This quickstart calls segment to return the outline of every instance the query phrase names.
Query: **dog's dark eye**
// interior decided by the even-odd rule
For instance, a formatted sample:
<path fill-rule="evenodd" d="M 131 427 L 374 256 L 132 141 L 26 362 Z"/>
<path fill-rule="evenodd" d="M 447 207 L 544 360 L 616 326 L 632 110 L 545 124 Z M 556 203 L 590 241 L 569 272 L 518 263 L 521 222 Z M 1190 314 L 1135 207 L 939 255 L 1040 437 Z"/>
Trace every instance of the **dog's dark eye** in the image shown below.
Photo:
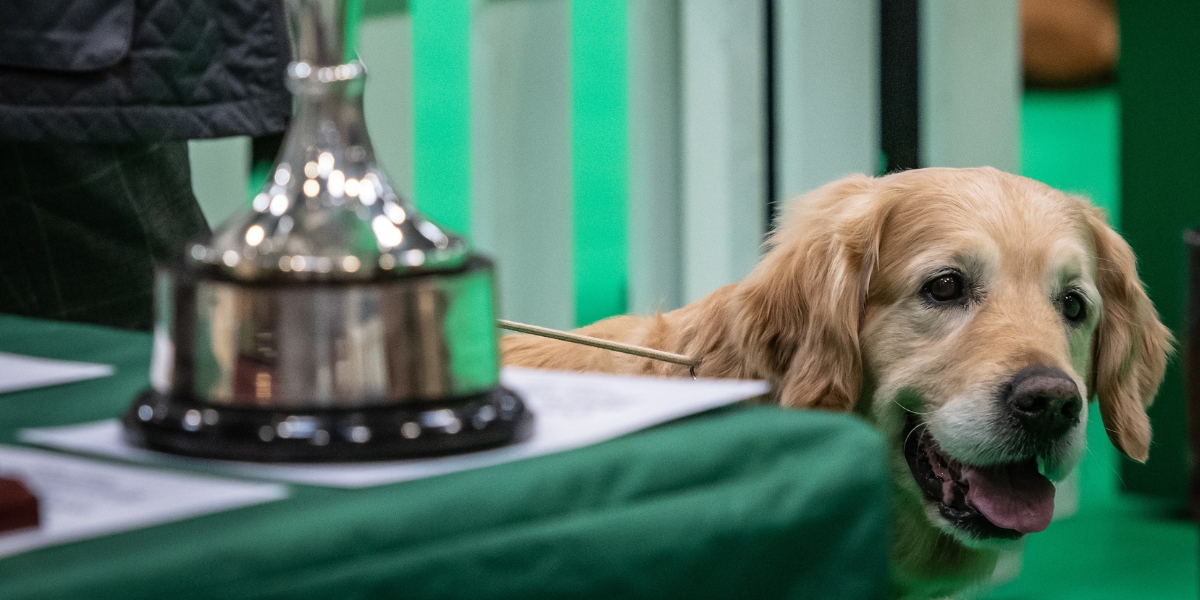
<path fill-rule="evenodd" d="M 1082 322 L 1086 317 L 1086 306 L 1080 295 L 1074 292 L 1069 292 L 1062 297 L 1062 311 L 1065 318 L 1070 321 L 1075 322 Z"/>
<path fill-rule="evenodd" d="M 936 277 L 927 283 L 924 290 L 929 297 L 938 302 L 950 302 L 965 299 L 966 287 L 962 277 L 955 273 L 948 273 Z"/>

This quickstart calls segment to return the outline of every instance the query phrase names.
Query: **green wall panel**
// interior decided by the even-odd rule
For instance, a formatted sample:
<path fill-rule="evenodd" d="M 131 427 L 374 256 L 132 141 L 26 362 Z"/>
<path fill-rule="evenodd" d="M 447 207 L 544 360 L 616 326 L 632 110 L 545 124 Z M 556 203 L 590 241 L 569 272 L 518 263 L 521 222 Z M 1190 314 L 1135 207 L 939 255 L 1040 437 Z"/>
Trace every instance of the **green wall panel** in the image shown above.
<path fill-rule="evenodd" d="M 1200 222 L 1200 59 L 1200 3 L 1189 0 L 1163 0 L 1156 2 L 1119 2 L 1122 35 L 1119 74 L 1122 112 L 1122 231 L 1138 255 L 1140 273 L 1165 323 L 1180 335 L 1185 288 L 1185 252 L 1180 236 L 1185 227 Z M 1171 364 L 1155 404 L 1150 411 L 1155 436 L 1149 460 L 1144 466 L 1127 461 L 1122 468 L 1123 481 L 1129 490 L 1174 497 L 1182 501 L 1186 483 L 1186 431 L 1183 384 L 1178 357 Z"/>
<path fill-rule="evenodd" d="M 1119 230 L 1120 222 L 1120 101 L 1115 87 L 1077 91 L 1028 91 L 1023 96 L 1021 120 L 1021 174 L 1066 192 L 1083 195 L 1106 211 Z"/>
<path fill-rule="evenodd" d="M 626 3 L 609 0 L 573 0 L 571 6 L 572 147 L 574 270 L 576 301 L 576 324 L 584 325 L 605 317 L 626 312 L 627 280 L 627 241 L 626 226 L 627 204 L 626 91 Z"/>
<path fill-rule="evenodd" d="M 414 200 L 421 210 L 437 222 L 462 235 L 470 234 L 470 70 L 469 65 L 471 0 L 412 0 L 408 5 L 412 21 L 413 43 L 414 177 Z"/>

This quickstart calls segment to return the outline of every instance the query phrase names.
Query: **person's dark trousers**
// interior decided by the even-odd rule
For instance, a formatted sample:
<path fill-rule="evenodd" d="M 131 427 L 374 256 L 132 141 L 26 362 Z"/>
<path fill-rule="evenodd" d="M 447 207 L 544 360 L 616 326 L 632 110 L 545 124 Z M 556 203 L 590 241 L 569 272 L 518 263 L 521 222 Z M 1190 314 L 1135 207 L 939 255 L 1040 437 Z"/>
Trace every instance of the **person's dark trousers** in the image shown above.
<path fill-rule="evenodd" d="M 152 322 L 153 264 L 179 253 L 186 242 L 210 231 L 192 191 L 186 142 L 113 144 L 28 143 L 0 142 L 0 312 L 27 316 L 94 323 L 129 329 L 149 329 Z"/>

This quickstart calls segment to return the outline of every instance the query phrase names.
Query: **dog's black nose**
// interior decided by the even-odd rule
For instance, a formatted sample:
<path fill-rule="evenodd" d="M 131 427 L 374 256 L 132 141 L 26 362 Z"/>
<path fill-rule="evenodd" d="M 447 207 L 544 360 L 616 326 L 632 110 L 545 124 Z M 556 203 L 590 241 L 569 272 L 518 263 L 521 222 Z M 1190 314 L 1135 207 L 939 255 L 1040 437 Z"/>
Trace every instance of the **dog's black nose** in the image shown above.
<path fill-rule="evenodd" d="M 1011 381 L 1007 403 L 1008 409 L 1022 424 L 1028 433 L 1041 440 L 1052 440 L 1060 437 L 1079 421 L 1082 403 L 1078 389 L 1073 380 L 1062 370 L 1041 365 L 1025 367 L 1015 375 Z"/>

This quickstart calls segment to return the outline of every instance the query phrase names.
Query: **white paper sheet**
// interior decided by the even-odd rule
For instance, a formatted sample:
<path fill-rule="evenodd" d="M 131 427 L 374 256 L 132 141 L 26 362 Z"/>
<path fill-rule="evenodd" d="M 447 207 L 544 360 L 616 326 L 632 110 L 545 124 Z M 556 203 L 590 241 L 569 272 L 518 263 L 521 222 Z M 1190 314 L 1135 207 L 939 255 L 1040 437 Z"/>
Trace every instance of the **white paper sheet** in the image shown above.
<path fill-rule="evenodd" d="M 99 536 L 285 498 L 288 488 L 278 484 L 242 482 L 212 477 L 168 472 L 142 467 L 109 464 L 100 461 L 38 450 L 0 445 L 0 476 L 19 478 L 38 498 L 41 521 L 41 527 L 0 533 L 0 557 L 52 545 Z"/>
<path fill-rule="evenodd" d="M 0 352 L 0 393 L 10 392 L 19 390 L 60 384 L 113 375 L 114 369 L 109 365 L 49 359 Z"/>
<path fill-rule="evenodd" d="M 674 379 L 552 372 L 521 369 L 504 369 L 501 374 L 503 383 L 521 394 L 537 418 L 533 436 L 523 443 L 492 450 L 440 458 L 368 463 L 271 465 L 177 457 L 128 446 L 121 440 L 119 422 L 111 420 L 64 427 L 22 430 L 20 438 L 28 443 L 143 462 L 196 467 L 219 473 L 333 487 L 357 488 L 398 482 L 493 465 L 593 444 L 658 424 L 764 394 L 769 390 L 766 382 L 756 381 Z"/>

